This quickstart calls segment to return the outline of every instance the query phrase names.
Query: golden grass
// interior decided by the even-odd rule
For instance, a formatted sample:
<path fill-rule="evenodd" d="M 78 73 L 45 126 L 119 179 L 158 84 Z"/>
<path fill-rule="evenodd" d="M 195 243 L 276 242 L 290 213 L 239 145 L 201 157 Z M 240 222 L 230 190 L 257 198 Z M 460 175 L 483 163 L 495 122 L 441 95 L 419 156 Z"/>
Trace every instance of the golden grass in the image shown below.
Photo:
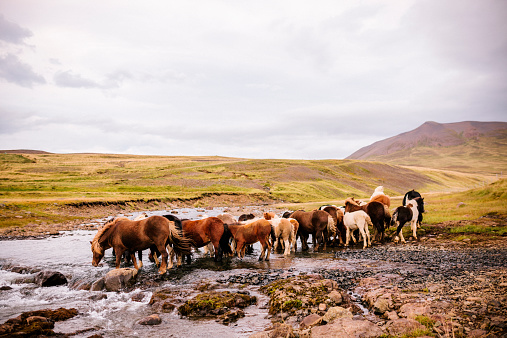
<path fill-rule="evenodd" d="M 505 189 L 505 184 L 493 185 L 494 192 L 486 193 L 480 188 L 468 193 L 455 193 L 472 188 L 483 187 L 495 180 L 496 176 L 413 167 L 404 167 L 377 162 L 342 160 L 260 160 L 219 157 L 180 157 L 101 154 L 0 154 L 0 227 L 46 222 L 62 221 L 62 216 L 53 211 L 61 205 L 84 201 L 175 200 L 196 199 L 211 194 L 226 194 L 255 196 L 252 200 L 276 200 L 284 204 L 273 206 L 290 209 L 312 209 L 324 204 L 342 205 L 344 199 L 350 196 L 367 199 L 378 185 L 383 185 L 387 194 L 393 196 L 392 208 L 401 204 L 401 197 L 407 190 L 416 189 L 426 197 L 427 213 L 424 220 L 431 223 L 443 220 L 478 217 L 491 212 L 506 212 L 505 196 L 500 193 L 500 198 L 493 198 L 500 190 Z M 454 192 L 437 195 L 432 192 Z"/>

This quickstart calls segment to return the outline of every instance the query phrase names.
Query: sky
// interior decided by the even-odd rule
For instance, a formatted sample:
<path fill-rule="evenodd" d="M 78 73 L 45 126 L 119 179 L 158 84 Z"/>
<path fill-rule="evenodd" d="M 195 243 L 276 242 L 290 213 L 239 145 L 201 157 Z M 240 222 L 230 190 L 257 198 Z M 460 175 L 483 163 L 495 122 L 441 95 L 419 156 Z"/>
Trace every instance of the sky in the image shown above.
<path fill-rule="evenodd" d="M 297 159 L 341 159 L 374 142 L 412 130 L 427 121 L 446 123 L 465 121 L 507 121 L 507 0 L 486 0 L 300 1 L 188 0 L 184 1 L 74 0 L 1 0 L 0 5 L 0 149 L 34 149 L 60 153 L 92 152 L 125 154 Z"/>

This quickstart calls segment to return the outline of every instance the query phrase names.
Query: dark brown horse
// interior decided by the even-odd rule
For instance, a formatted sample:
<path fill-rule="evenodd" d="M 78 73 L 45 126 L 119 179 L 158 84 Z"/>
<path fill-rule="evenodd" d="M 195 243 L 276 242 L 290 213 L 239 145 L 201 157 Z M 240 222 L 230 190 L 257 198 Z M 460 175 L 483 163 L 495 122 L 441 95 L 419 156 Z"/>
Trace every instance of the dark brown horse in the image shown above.
<path fill-rule="evenodd" d="M 228 243 L 228 238 L 224 237 L 225 227 L 223 221 L 216 217 L 210 217 L 199 220 L 182 220 L 182 227 L 184 236 L 190 238 L 195 244 L 196 248 L 204 247 L 211 242 L 215 250 L 215 254 L 214 261 L 221 261 L 224 253 L 232 253 L 232 252 Z"/>
<path fill-rule="evenodd" d="M 371 198 L 370 202 L 374 201 L 382 203 L 384 206 L 385 220 L 385 224 L 388 228 L 391 224 L 391 213 L 389 207 L 390 209 L 391 202 L 390 198 L 388 195 L 380 194 L 381 195 L 376 195 Z"/>
<path fill-rule="evenodd" d="M 334 247 L 336 244 L 336 240 L 339 239 L 339 245 L 344 245 L 346 238 L 346 229 L 343 222 L 343 218 L 344 214 L 342 210 L 337 207 L 333 205 L 324 205 L 318 209 L 325 211 L 330 214 L 333 219 L 335 223 L 336 230 L 336 234 L 334 239 L 332 243 Z M 331 238 L 328 239 L 331 241 Z"/>
<path fill-rule="evenodd" d="M 274 231 L 269 221 L 264 219 L 260 219 L 246 224 L 237 224 L 227 225 L 227 232 L 229 237 L 233 237 L 236 243 L 236 250 L 239 258 L 244 258 L 246 246 L 259 242 L 260 242 L 262 249 L 258 260 L 269 260 L 270 253 L 272 245 L 269 240 L 270 235 L 274 235 Z"/>
<path fill-rule="evenodd" d="M 368 203 L 362 206 L 359 206 L 359 203 L 352 198 L 347 198 L 345 201 L 345 212 L 353 212 L 358 210 L 362 210 L 366 212 L 370 217 L 375 229 L 375 239 L 380 238 L 380 242 L 383 242 L 384 238 L 385 229 L 384 224 L 386 219 L 384 206 L 382 203 L 374 201 Z"/>
<path fill-rule="evenodd" d="M 139 221 L 133 221 L 122 217 L 113 219 L 105 224 L 97 233 L 91 243 L 91 248 L 93 255 L 92 266 L 97 266 L 103 257 L 106 249 L 113 248 L 116 255 L 116 268 L 119 268 L 122 255 L 127 250 L 131 252 L 131 257 L 134 263 L 134 267 L 137 269 L 137 264 L 135 260 L 134 252 L 154 247 L 162 254 L 162 262 L 159 268 L 159 273 L 164 275 L 168 266 L 168 253 L 166 249 L 166 245 L 172 245 L 175 252 L 181 254 L 190 254 L 192 241 L 183 237 L 182 232 L 177 229 L 174 223 L 161 216 L 153 216 Z M 169 266 L 172 267 L 172 261 Z"/>
<path fill-rule="evenodd" d="M 302 250 L 308 250 L 308 245 L 307 243 L 309 235 L 311 234 L 313 243 L 314 251 L 318 251 L 319 247 L 323 246 L 326 250 L 326 241 L 324 240 L 328 235 L 328 229 L 334 226 L 334 222 L 331 216 L 326 212 L 322 210 L 315 210 L 307 212 L 299 210 L 292 213 L 289 217 L 295 219 L 299 222 L 298 236 L 300 236 L 302 244 Z"/>

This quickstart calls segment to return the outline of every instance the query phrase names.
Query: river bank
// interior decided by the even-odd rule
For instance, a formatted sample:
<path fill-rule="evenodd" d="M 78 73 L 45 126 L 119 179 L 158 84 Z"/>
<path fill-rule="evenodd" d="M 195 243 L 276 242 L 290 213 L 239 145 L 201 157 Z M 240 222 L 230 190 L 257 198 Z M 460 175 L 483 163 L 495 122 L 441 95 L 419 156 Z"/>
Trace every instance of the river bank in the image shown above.
<path fill-rule="evenodd" d="M 0 292 L 0 304 L 9 314 L 3 321 L 24 311 L 65 306 L 75 307 L 79 314 L 73 319 L 57 323 L 54 331 L 77 337 L 103 336 L 108 337 L 119 335 L 136 337 L 170 332 L 175 337 L 194 335 L 230 337 L 249 336 L 264 337 L 282 332 L 287 336 L 323 337 L 343 329 L 372 331 L 350 331 L 350 336 L 370 334 L 384 337 L 417 336 L 458 337 L 503 337 L 507 332 L 507 236 L 497 235 L 494 231 L 457 233 L 450 230 L 476 226 L 493 229 L 505 227 L 506 219 L 497 217 L 484 217 L 471 221 L 455 221 L 422 226 L 418 241 L 409 240 L 405 246 L 388 242 L 363 250 L 359 248 L 330 248 L 324 252 L 297 252 L 286 258 L 279 254 L 273 254 L 270 262 L 257 262 L 258 248 L 243 260 L 231 258 L 222 263 L 216 263 L 198 252 L 192 264 L 170 270 L 165 276 L 158 276 L 155 267 L 146 261 L 132 285 L 121 292 L 89 291 L 84 285 L 98 279 L 114 268 L 114 261 L 109 251 L 101 268 L 92 268 L 89 241 L 106 218 L 120 214 L 133 216 L 140 211 L 117 210 L 115 206 L 102 206 L 103 218 L 91 221 L 18 229 L 3 234 L 2 257 L 2 285 L 7 287 Z M 257 302 L 242 309 L 244 315 L 224 326 L 212 318 L 190 319 L 179 314 L 177 309 L 196 296 L 214 291 L 247 294 L 256 297 Z M 313 283 L 329 280 L 334 287 L 327 289 L 322 302 L 318 304 L 310 302 L 295 311 L 278 311 L 270 314 L 270 305 L 277 302 L 267 290 L 272 283 L 291 278 L 311 278 Z M 211 208 L 183 208 L 176 211 L 191 218 L 227 212 L 237 215 L 244 213 L 260 213 L 271 210 L 270 205 Z M 35 268 L 39 271 L 58 269 L 67 276 L 69 284 L 45 289 L 30 282 Z M 170 296 L 172 301 L 169 309 L 152 300 L 154 295 L 161 292 Z M 156 314 L 161 321 L 156 325 L 140 325 L 140 320 Z M 343 301 L 327 301 L 333 291 L 339 292 Z M 289 297 L 288 290 L 295 282 L 280 289 L 279 297 Z M 341 313 L 344 317 L 323 320 L 328 312 Z M 175 204 L 156 210 L 144 210 L 149 214 L 163 213 Z M 412 332 L 403 331 L 402 327 L 410 327 Z"/>

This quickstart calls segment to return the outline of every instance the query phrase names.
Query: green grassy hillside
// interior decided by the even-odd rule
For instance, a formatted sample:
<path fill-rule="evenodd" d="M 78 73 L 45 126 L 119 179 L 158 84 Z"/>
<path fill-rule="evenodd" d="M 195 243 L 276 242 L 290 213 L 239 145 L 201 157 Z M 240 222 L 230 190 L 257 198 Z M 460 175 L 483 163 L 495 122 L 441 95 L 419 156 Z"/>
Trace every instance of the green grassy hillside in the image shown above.
<path fill-rule="evenodd" d="M 415 170 L 381 163 L 347 160 L 258 160 L 217 157 L 181 157 L 87 154 L 58 154 L 24 155 L 0 154 L 0 201 L 105 201 L 168 198 L 193 198 L 206 194 L 248 194 L 263 195 L 267 198 L 295 202 L 304 202 L 345 198 L 349 196 L 369 196 L 378 185 L 383 185 L 387 194 L 398 195 L 415 188 L 424 191 L 450 191 L 478 186 L 492 180 L 488 176 L 449 172 L 438 174 L 430 170 L 419 169 Z"/>

